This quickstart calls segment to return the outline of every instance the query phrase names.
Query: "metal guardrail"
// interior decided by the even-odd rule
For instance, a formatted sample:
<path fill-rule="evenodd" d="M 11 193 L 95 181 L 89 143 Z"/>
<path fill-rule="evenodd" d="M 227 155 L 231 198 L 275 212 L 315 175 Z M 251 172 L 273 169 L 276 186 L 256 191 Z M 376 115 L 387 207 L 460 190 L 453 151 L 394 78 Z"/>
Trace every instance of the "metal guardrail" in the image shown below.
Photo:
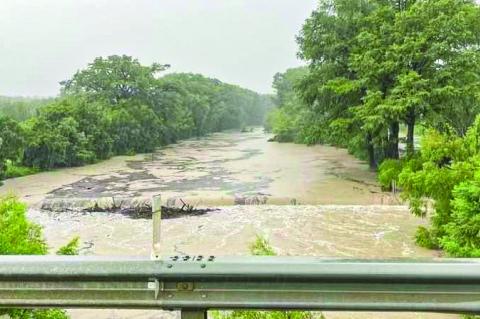
<path fill-rule="evenodd" d="M 0 256 L 0 307 L 121 308 L 133 308 L 181 310 L 183 318 L 204 318 L 208 309 L 318 310 L 407 311 L 462 313 L 480 313 L 480 261 L 471 259 L 363 261 L 359 260 L 285 257 L 244 257 L 218 258 L 211 256 L 177 256 L 159 260 L 141 259 L 124 259 L 48 256 Z"/>

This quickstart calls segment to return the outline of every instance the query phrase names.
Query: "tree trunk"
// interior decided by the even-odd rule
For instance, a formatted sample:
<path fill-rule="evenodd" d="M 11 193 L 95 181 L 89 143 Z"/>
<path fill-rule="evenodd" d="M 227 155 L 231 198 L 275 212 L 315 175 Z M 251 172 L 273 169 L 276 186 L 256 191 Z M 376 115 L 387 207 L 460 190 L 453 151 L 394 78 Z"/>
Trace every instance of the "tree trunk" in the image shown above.
<path fill-rule="evenodd" d="M 377 167 L 377 165 L 375 159 L 375 152 L 374 150 L 373 139 L 370 133 L 368 133 L 366 138 L 367 150 L 369 165 L 370 169 L 376 169 Z"/>
<path fill-rule="evenodd" d="M 407 126 L 407 136 L 406 140 L 407 152 L 407 156 L 412 156 L 414 153 L 414 137 L 415 119 L 415 115 L 413 111 L 414 110 L 412 110 L 408 113 L 406 122 Z"/>
<path fill-rule="evenodd" d="M 390 124 L 389 133 L 388 144 L 389 144 L 387 157 L 393 159 L 399 159 L 399 152 L 398 148 L 399 142 L 399 122 L 393 122 Z"/>

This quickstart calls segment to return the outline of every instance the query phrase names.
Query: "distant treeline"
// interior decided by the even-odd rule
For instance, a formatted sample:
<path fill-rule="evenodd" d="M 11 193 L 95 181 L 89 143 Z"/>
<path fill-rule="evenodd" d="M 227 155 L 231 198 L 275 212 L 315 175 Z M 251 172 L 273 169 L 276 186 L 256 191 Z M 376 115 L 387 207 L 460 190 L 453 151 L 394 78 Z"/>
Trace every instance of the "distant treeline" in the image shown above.
<path fill-rule="evenodd" d="M 34 116 L 37 109 L 53 101 L 53 98 L 36 98 L 14 97 L 10 97 L 0 96 L 0 116 L 4 116 L 9 117 L 18 121 L 22 121 Z"/>
<path fill-rule="evenodd" d="M 34 105 L 31 111 L 37 113 L 32 117 L 29 109 L 23 116 L 0 116 L 0 176 L 4 176 L 8 163 L 43 169 L 83 165 L 108 158 L 115 155 L 151 152 L 157 147 L 175 142 L 180 139 L 199 136 L 227 129 L 239 129 L 247 125 L 263 125 L 265 114 L 272 104 L 271 98 L 237 86 L 228 84 L 196 74 L 171 74 L 159 77 L 159 73 L 169 66 L 157 64 L 147 66 L 141 65 L 137 60 L 127 56 L 111 56 L 107 58 L 98 58 L 85 69 L 78 72 L 69 80 L 62 82 L 61 96 L 46 105 L 38 107 Z M 29 118 L 21 123 L 15 120 Z"/>

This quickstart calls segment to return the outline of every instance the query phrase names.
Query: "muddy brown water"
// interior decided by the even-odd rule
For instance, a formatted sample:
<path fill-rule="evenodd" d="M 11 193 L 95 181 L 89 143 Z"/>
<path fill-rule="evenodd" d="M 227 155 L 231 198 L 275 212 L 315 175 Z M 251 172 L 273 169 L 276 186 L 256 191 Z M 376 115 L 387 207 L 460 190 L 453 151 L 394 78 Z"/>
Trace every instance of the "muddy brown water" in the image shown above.
<path fill-rule="evenodd" d="M 249 246 L 258 234 L 266 236 L 279 255 L 301 255 L 361 258 L 436 257 L 437 253 L 414 246 L 412 239 L 416 227 L 427 222 L 409 215 L 407 207 L 399 204 L 396 198 L 381 191 L 375 181 L 375 175 L 361 162 L 348 155 L 346 151 L 326 146 L 307 147 L 302 145 L 267 143 L 268 136 L 259 130 L 249 133 L 230 132 L 214 134 L 206 138 L 189 140 L 161 149 L 157 153 L 127 157 L 118 157 L 90 166 L 53 171 L 7 181 L 0 189 L 1 194 L 13 192 L 30 204 L 29 217 L 43 226 L 46 238 L 53 252 L 76 234 L 81 238 L 81 255 L 149 255 L 151 243 L 151 220 L 133 219 L 123 215 L 106 213 L 46 212 L 38 209 L 43 200 L 52 198 L 67 199 L 119 196 L 146 197 L 160 193 L 165 198 L 193 198 L 203 205 L 215 206 L 220 210 L 204 215 L 165 220 L 162 225 L 162 254 L 249 255 Z M 68 310 L 73 318 L 176 318 L 179 314 L 159 311 L 121 310 Z M 382 313 L 330 313 L 325 313 L 327 318 L 449 318 L 457 316 L 428 314 Z M 244 196 L 262 196 L 267 198 L 266 205 L 240 206 L 228 206 L 234 198 Z M 302 205 L 274 205 L 293 203 Z"/>
<path fill-rule="evenodd" d="M 207 138 L 187 140 L 161 149 L 153 154 L 139 155 L 132 157 L 118 157 L 90 166 L 58 170 L 6 181 L 0 192 L 14 192 L 32 204 L 39 203 L 43 198 L 74 199 L 109 197 L 149 197 L 160 192 L 164 198 L 195 198 L 201 200 L 203 204 L 211 205 L 232 204 L 235 197 L 259 195 L 266 198 L 268 204 L 352 204 L 363 205 L 392 203 L 391 195 L 381 192 L 376 182 L 374 173 L 362 162 L 347 154 L 346 150 L 320 145 L 308 147 L 303 145 L 271 143 L 267 141 L 270 136 L 263 133 L 261 128 L 249 133 L 230 132 L 213 134 Z"/>

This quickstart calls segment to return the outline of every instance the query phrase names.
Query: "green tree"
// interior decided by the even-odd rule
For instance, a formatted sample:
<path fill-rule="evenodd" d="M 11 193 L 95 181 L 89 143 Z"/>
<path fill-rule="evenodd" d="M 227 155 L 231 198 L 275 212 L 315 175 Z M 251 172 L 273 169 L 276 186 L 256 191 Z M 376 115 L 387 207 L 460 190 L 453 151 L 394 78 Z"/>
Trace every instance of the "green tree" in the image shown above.
<path fill-rule="evenodd" d="M 479 95 L 480 27 L 478 23 L 480 16 L 479 6 L 474 1 L 452 0 L 393 1 L 385 0 L 323 0 L 305 23 L 298 38 L 301 57 L 309 64 L 308 73 L 297 87 L 299 96 L 306 102 L 302 109 L 311 111 L 302 116 L 297 133 L 302 130 L 317 137 L 310 140 L 348 147 L 355 155 L 368 157 L 371 168 L 375 166 L 385 158 L 399 159 L 400 125 L 407 126 L 407 154 L 413 157 L 415 127 L 418 122 L 441 131 L 448 125 L 461 135 L 465 134 L 466 130 L 480 110 Z M 285 97 L 279 93 L 277 100 L 284 101 Z"/>
<path fill-rule="evenodd" d="M 57 167 L 76 166 L 94 162 L 96 159 L 95 153 L 89 149 L 88 138 L 74 115 L 74 106 L 68 103 L 61 102 L 52 104 L 41 109 L 38 117 L 33 118 L 28 121 L 25 126 L 27 134 L 27 146 L 25 150 L 24 162 L 26 165 L 46 169 Z"/>
<path fill-rule="evenodd" d="M 271 132 L 275 134 L 275 140 L 281 142 L 310 142 L 308 135 L 302 134 L 305 130 L 305 126 L 303 120 L 310 117 L 306 114 L 310 113 L 297 93 L 297 86 L 307 74 L 308 70 L 303 66 L 298 68 L 290 69 L 283 73 L 278 73 L 274 76 L 273 85 L 277 95 L 274 98 L 277 108 L 272 110 L 267 120 L 267 124 Z"/>
<path fill-rule="evenodd" d="M 317 8 L 305 22 L 298 38 L 300 50 L 299 54 L 308 64 L 309 72 L 298 87 L 300 97 L 305 101 L 308 111 L 302 125 L 309 141 L 332 144 L 349 148 L 350 151 L 361 157 L 367 156 L 372 167 L 376 166 L 372 132 L 360 122 L 354 118 L 354 107 L 362 104 L 362 95 L 365 91 L 357 80 L 357 76 L 350 64 L 352 54 L 356 48 L 359 34 L 365 18 L 372 10 L 372 5 L 368 1 L 360 0 L 351 1 L 343 0 L 321 0 Z"/>
<path fill-rule="evenodd" d="M 4 178 L 6 173 L 7 161 L 16 162 L 20 159 L 22 154 L 25 141 L 25 134 L 22 128 L 15 120 L 5 117 L 0 117 L 0 179 Z"/>
<path fill-rule="evenodd" d="M 96 58 L 86 69 L 79 71 L 69 80 L 61 82 L 63 93 L 69 95 L 85 94 L 96 100 L 101 99 L 105 100 L 112 104 L 117 104 L 124 100 L 129 100 L 134 99 L 141 102 L 147 101 L 150 93 L 154 88 L 156 80 L 155 76 L 160 72 L 165 70 L 170 66 L 155 63 L 150 66 L 142 66 L 138 60 L 126 55 L 119 56 L 114 55 L 106 58 L 100 57 Z"/>
<path fill-rule="evenodd" d="M 54 100 L 51 98 L 36 98 L 16 97 L 12 97 L 0 96 L 0 117 L 2 116 L 9 117 L 17 121 L 23 121 L 36 115 L 36 112 L 39 108 L 52 102 Z"/>
<path fill-rule="evenodd" d="M 398 163 L 399 167 L 390 162 L 383 165 L 380 171 L 380 176 L 384 175 L 391 179 L 397 180 L 402 190 L 402 197 L 409 202 L 412 213 L 421 217 L 429 217 L 432 225 L 428 228 L 420 228 L 416 236 L 417 243 L 428 248 L 442 248 L 451 255 L 468 257 L 475 255 L 477 233 L 475 231 L 477 220 L 475 210 L 476 205 L 477 180 L 480 170 L 480 116 L 478 116 L 474 124 L 469 129 L 464 137 L 458 136 L 454 130 L 442 132 L 433 129 L 427 132 L 421 143 L 421 151 L 413 157 Z"/>
<path fill-rule="evenodd" d="M 70 80 L 62 82 L 62 96 L 37 109 L 37 114 L 18 126 L 18 132 L 12 129 L 14 122 L 1 119 L 0 125 L 0 138 L 3 146 L 0 150 L 0 178 L 4 177 L 5 165 L 6 161 L 20 161 L 28 167 L 14 170 L 11 175 L 45 169 L 83 165 L 107 158 L 114 155 L 153 152 L 156 147 L 194 136 L 199 136 L 227 129 L 239 129 L 249 125 L 257 125 L 263 122 L 266 111 L 271 105 L 270 97 L 260 95 L 255 92 L 196 74 L 171 74 L 158 78 L 159 72 L 166 69 L 168 65 L 153 64 L 149 66 L 142 66 L 137 59 L 127 56 L 111 56 L 106 58 L 96 58 L 86 69 L 78 71 Z M 24 138 L 26 143 L 11 140 L 14 136 Z M 10 151 L 15 146 L 15 152 Z"/>
<path fill-rule="evenodd" d="M 0 255 L 43 255 L 47 253 L 48 248 L 42 234 L 42 230 L 40 226 L 27 220 L 26 213 L 26 205 L 22 203 L 12 196 L 0 197 Z M 64 319 L 69 318 L 64 310 L 49 309 L 35 310 L 27 309 L 1 309 L 0 316 L 5 314 L 14 319 Z M 66 246 L 60 249 L 60 252 L 65 252 L 72 254 L 78 252 L 78 239 L 75 239 Z"/>

